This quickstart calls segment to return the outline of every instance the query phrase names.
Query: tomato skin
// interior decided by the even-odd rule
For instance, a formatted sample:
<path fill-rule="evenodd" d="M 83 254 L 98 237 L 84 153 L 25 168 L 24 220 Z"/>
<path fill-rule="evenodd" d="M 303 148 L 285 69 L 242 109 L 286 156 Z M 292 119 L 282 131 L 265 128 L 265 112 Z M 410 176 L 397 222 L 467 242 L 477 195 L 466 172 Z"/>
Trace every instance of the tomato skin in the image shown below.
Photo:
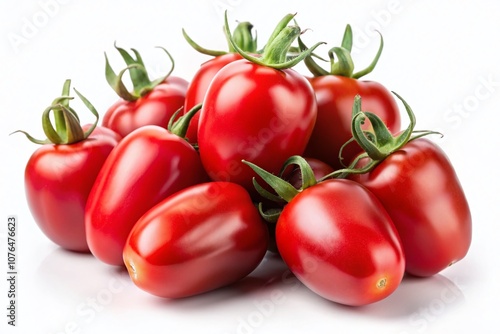
<path fill-rule="evenodd" d="M 318 180 L 334 171 L 332 167 L 321 161 L 313 158 L 304 158 L 313 171 L 316 180 Z M 283 173 L 282 178 L 293 186 L 298 189 L 303 186 L 303 182 L 301 172 L 299 167 L 295 165 L 296 166 L 289 166 Z M 276 226 L 276 222 L 265 222 L 269 232 L 269 243 L 268 250 L 274 253 L 278 253 L 275 234 Z M 285 203 L 276 203 L 268 201 L 263 200 L 264 208 L 268 207 L 277 209 L 280 208 L 282 209 Z"/>
<path fill-rule="evenodd" d="M 224 55 L 218 56 L 203 63 L 195 74 L 191 80 L 187 89 L 184 107 L 184 115 L 196 105 L 203 102 L 206 93 L 211 82 L 220 69 L 221 69 L 226 65 L 243 57 L 237 53 L 229 53 Z M 191 143 L 197 143 L 199 115 L 203 111 L 201 110 L 191 119 L 186 136 Z"/>
<path fill-rule="evenodd" d="M 186 187 L 203 181 L 206 177 L 196 150 L 182 138 L 169 132 L 165 129 L 154 125 L 142 127 L 132 132 L 120 142 L 110 155 L 103 166 L 90 193 L 85 212 L 85 222 L 87 238 L 91 252 L 100 260 L 111 265 L 123 265 L 122 252 L 129 233 L 136 221 L 148 210 L 166 197 Z"/>
<path fill-rule="evenodd" d="M 28 205 L 35 221 L 45 235 L 56 244 L 65 249 L 80 252 L 89 252 L 85 231 L 84 212 L 87 200 L 93 184 L 102 166 L 110 153 L 119 141 L 108 131 L 98 126 L 91 135 L 85 140 L 72 144 L 57 145 L 53 144 L 46 144 L 37 149 L 30 158 L 25 169 L 25 192 Z"/>
<path fill-rule="evenodd" d="M 154 295 L 166 298 L 181 298 L 206 292 L 235 282 L 247 275 L 256 268 L 265 255 L 267 246 L 267 231 L 250 197 L 244 188 L 234 183 L 218 182 L 209 182 L 187 188 L 167 198 L 147 212 L 132 229 L 123 252 L 123 258 L 133 282 L 142 289 Z"/>
<path fill-rule="evenodd" d="M 166 128 L 170 119 L 176 111 L 183 107 L 188 83 L 186 80 L 178 77 L 168 77 L 165 81 L 157 86 L 151 91 L 144 96 L 135 101 L 128 101 L 121 99 L 114 103 L 103 116 L 102 125 L 115 131 L 123 137 L 139 127 L 147 125 L 157 125 Z"/>
<path fill-rule="evenodd" d="M 355 96 L 359 94 L 362 98 L 362 110 L 376 113 L 384 122 L 392 133 L 399 133 L 401 123 L 399 110 L 395 100 L 391 93 L 382 84 L 372 81 L 364 81 L 351 78 L 333 75 L 309 78 L 315 93 L 318 106 L 318 114 L 316 124 L 306 149 L 304 155 L 319 159 L 330 165 L 335 169 L 339 169 L 343 167 L 338 158 L 341 147 L 352 137 L 351 127 L 353 102 Z M 342 152 L 343 162 L 347 165 L 362 151 L 357 143 L 350 143 Z"/>
<path fill-rule="evenodd" d="M 470 246 L 472 231 L 471 215 L 468 203 L 456 173 L 446 155 L 436 144 L 425 138 L 420 138 L 409 142 L 401 149 L 391 154 L 379 164 L 369 173 L 361 175 L 351 175 L 350 178 L 362 184 L 372 191 L 380 200 L 392 218 L 402 240 L 406 256 L 406 271 L 412 275 L 424 277 L 434 275 L 465 256 Z"/>
<path fill-rule="evenodd" d="M 109 128 L 102 126 L 96 126 L 92 132 L 92 136 L 95 137 L 107 136 L 110 137 L 117 143 L 123 139 L 123 137 L 114 131 Z M 93 124 L 86 124 L 81 127 L 84 132 L 88 130 L 92 125 Z"/>
<path fill-rule="evenodd" d="M 377 198 L 364 187 L 350 180 L 330 179 L 304 190 L 285 206 L 278 220 L 276 230 L 276 238 L 279 252 L 285 262 L 300 281 L 310 289 L 328 300 L 347 305 L 358 306 L 376 302 L 388 296 L 398 287 L 404 274 L 405 258 L 398 234 L 389 216 Z"/>
<path fill-rule="evenodd" d="M 272 173 L 277 173 L 283 164 L 290 156 L 302 154 L 312 131 L 317 113 L 315 98 L 311 86 L 303 76 L 290 69 L 278 70 L 252 63 L 245 60 L 237 60 L 223 67 L 214 78 L 206 94 L 199 122 L 198 137 L 199 151 L 204 166 L 211 178 L 216 181 L 228 181 L 237 183 L 245 187 L 252 194 L 256 194 L 251 180 L 255 175 L 253 171 L 242 163 L 242 159 L 250 161 Z"/>

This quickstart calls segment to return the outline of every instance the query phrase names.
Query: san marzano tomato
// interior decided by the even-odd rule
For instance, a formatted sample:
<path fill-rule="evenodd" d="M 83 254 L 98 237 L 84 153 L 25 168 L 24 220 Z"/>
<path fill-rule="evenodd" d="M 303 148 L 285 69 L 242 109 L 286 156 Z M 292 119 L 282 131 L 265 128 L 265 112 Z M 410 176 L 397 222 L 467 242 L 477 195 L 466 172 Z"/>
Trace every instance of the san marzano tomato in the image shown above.
<path fill-rule="evenodd" d="M 57 245 L 68 250 L 85 252 L 89 251 L 85 233 L 84 212 L 88 197 L 95 180 L 102 166 L 110 153 L 118 143 L 120 137 L 111 130 L 97 126 L 98 118 L 97 110 L 82 96 L 78 94 L 96 117 L 96 123 L 81 127 L 75 113 L 69 106 L 69 97 L 70 81 L 66 80 L 63 90 L 63 96 L 57 99 L 43 114 L 43 125 L 47 140 L 42 141 L 36 140 L 27 134 L 28 138 L 34 142 L 43 145 L 32 154 L 25 168 L 25 190 L 27 202 L 34 219 L 44 234 Z M 49 114 L 52 110 L 54 114 L 56 129 L 52 127 Z"/>
<path fill-rule="evenodd" d="M 405 259 L 399 237 L 390 217 L 376 197 L 363 187 L 352 181 L 346 180 L 329 180 L 306 189 L 285 206 L 278 220 L 276 228 L 276 240 L 279 252 L 285 262 L 301 282 L 324 298 L 340 303 L 353 306 L 369 304 L 382 299 L 394 292 L 401 282 L 404 273 Z"/>
<path fill-rule="evenodd" d="M 153 125 L 148 125 L 135 130 L 124 138 L 116 147 L 104 164 L 92 188 L 85 211 L 85 221 L 87 238 L 91 252 L 103 262 L 114 265 L 123 265 L 122 251 L 130 231 L 139 218 L 152 207 L 168 196 L 184 188 L 207 180 L 197 152 L 184 138 L 161 127 Z"/>
<path fill-rule="evenodd" d="M 283 63 L 282 53 L 286 54 L 287 50 L 281 42 L 279 52 L 273 49 L 273 42 L 267 44 L 261 59 L 241 52 L 246 59 L 235 61 L 222 68 L 215 77 L 209 87 L 205 97 L 199 123 L 198 140 L 200 154 L 203 164 L 212 180 L 234 182 L 244 186 L 250 193 L 255 194 L 252 182 L 254 173 L 240 162 L 244 159 L 251 161 L 276 174 L 287 158 L 294 155 L 303 153 L 315 123 L 317 110 L 313 91 L 309 83 L 303 76 L 292 69 L 288 68 L 299 61 L 299 57 L 292 62 Z M 290 44 L 300 33 L 300 28 L 296 26 L 288 26 L 275 39 L 289 39 Z M 288 22 L 294 16 L 287 16 Z"/>
<path fill-rule="evenodd" d="M 358 157 L 359 163 L 353 162 L 353 173 L 349 177 L 368 188 L 379 198 L 391 217 L 400 235 L 406 256 L 406 272 L 418 276 L 431 276 L 463 258 L 467 253 L 471 243 L 472 226 L 470 209 L 466 197 L 452 165 L 446 155 L 434 142 L 420 137 L 433 132 L 414 132 L 415 118 L 411 108 L 402 99 L 410 118 L 410 124 L 406 130 L 393 137 L 382 121 L 373 113 L 361 112 L 360 97 L 355 102 L 359 112 L 355 113 L 353 124 L 354 138 L 366 152 Z M 360 126 L 368 120 L 372 123 L 373 132 L 368 139 Z"/>
<path fill-rule="evenodd" d="M 375 195 L 363 186 L 351 180 L 331 179 L 317 183 L 312 169 L 303 158 L 297 156 L 289 159 L 284 166 L 296 161 L 303 174 L 303 185 L 299 190 L 283 180 L 250 163 L 245 162 L 269 184 L 273 186 L 278 195 L 287 202 L 277 220 L 276 231 L 276 243 L 280 254 L 290 269 L 301 282 L 313 291 L 325 298 L 342 304 L 355 306 L 364 305 L 378 301 L 388 296 L 397 289 L 404 275 L 405 257 L 399 236 L 390 216 Z"/>
<path fill-rule="evenodd" d="M 316 158 L 323 161 L 337 169 L 350 164 L 355 157 L 362 152 L 361 148 L 354 142 L 344 146 L 352 137 L 351 130 L 351 122 L 354 96 L 358 95 L 362 97 L 365 110 L 375 113 L 383 120 L 393 134 L 400 131 L 400 113 L 395 100 L 388 89 L 376 81 L 360 80 L 361 77 L 371 72 L 377 63 L 383 48 L 382 36 L 379 50 L 371 65 L 362 71 L 354 72 L 354 65 L 351 57 L 352 39 L 351 27 L 347 25 L 341 47 L 335 47 L 330 50 L 331 64 L 331 70 L 327 71 L 318 66 L 309 56 L 306 60 L 306 64 L 314 75 L 310 80 L 316 97 L 318 108 L 318 114 L 316 123 L 304 155 L 308 157 Z M 338 57 L 334 60 L 333 55 Z"/>
<path fill-rule="evenodd" d="M 135 50 L 136 59 L 123 49 L 115 46 L 125 60 L 134 87 L 133 91 L 129 92 L 122 81 L 123 72 L 117 75 L 112 70 L 106 56 L 106 78 L 111 86 L 120 97 L 107 111 L 103 118 L 102 125 L 111 129 L 118 133 L 124 137 L 134 130 L 142 126 L 149 125 L 155 125 L 167 128 L 169 121 L 174 113 L 183 107 L 185 99 L 188 83 L 184 78 L 169 75 L 173 70 L 173 66 L 169 73 L 163 77 L 153 81 L 150 80 L 141 57 L 139 53 Z M 173 60 L 169 53 L 164 49 L 171 60 L 173 65 Z"/>
<path fill-rule="evenodd" d="M 470 211 L 468 203 L 455 171 L 445 154 L 437 145 L 425 138 L 420 138 L 409 142 L 402 148 L 396 151 L 382 161 L 370 172 L 366 174 L 353 174 L 350 178 L 362 184 L 372 191 L 381 201 L 391 216 L 402 240 L 407 260 L 406 271 L 416 276 L 431 276 L 441 271 L 450 265 L 462 259 L 467 253 L 471 243 L 472 228 Z"/>
<path fill-rule="evenodd" d="M 212 56 L 213 58 L 203 63 L 192 78 L 187 89 L 184 107 L 185 114 L 196 105 L 204 101 L 205 95 L 212 80 L 218 72 L 218 71 L 231 62 L 242 59 L 241 55 L 237 53 L 230 42 L 228 46 L 229 51 L 223 51 L 209 50 L 202 47 L 195 43 L 187 34 L 183 29 L 183 34 L 188 43 L 197 51 L 206 55 Z M 233 39 L 238 46 L 244 51 L 252 53 L 256 53 L 257 49 L 257 44 L 256 37 L 254 38 L 252 34 L 253 25 L 248 22 L 239 22 L 233 33 Z M 200 113 L 194 116 L 190 123 L 186 136 L 191 143 L 197 143 L 198 123 Z"/>
<path fill-rule="evenodd" d="M 147 212 L 132 229 L 123 252 L 123 258 L 133 282 L 142 289 L 157 296 L 168 298 L 180 298 L 202 293 L 233 283 L 247 275 L 256 268 L 266 253 L 268 239 L 266 227 L 261 221 L 258 212 L 245 189 L 235 183 L 217 182 L 210 182 L 189 187 L 167 198 Z"/>

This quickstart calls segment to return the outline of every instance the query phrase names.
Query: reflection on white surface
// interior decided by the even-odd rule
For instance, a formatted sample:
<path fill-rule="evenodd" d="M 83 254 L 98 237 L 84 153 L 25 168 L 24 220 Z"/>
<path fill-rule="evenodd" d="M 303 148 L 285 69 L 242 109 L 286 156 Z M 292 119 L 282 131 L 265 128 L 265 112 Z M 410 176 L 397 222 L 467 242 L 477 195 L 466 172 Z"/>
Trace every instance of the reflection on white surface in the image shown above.
<path fill-rule="evenodd" d="M 42 298 L 33 303 L 39 310 L 37 318 L 45 321 L 37 326 L 49 333 L 102 333 L 113 326 L 139 328 L 160 327 L 172 330 L 195 330 L 206 329 L 206 333 L 234 334 L 238 333 L 266 333 L 273 329 L 292 327 L 298 333 L 310 326 L 318 326 L 290 314 L 314 315 L 315 320 L 331 326 L 345 326 L 345 322 L 364 320 L 355 327 L 362 328 L 384 323 L 389 333 L 421 333 L 433 328 L 441 319 L 464 304 L 465 298 L 460 286 L 441 274 L 425 279 L 407 276 L 395 293 L 380 302 L 362 307 L 347 307 L 325 300 L 303 286 L 293 275 L 277 255 L 268 253 L 262 263 L 252 274 L 233 285 L 200 295 L 176 300 L 158 298 L 148 294 L 133 285 L 125 269 L 101 263 L 91 255 L 68 252 L 56 247 L 40 263 L 35 272 L 37 278 L 35 286 Z M 283 323 L 283 319 L 287 319 L 288 323 Z"/>

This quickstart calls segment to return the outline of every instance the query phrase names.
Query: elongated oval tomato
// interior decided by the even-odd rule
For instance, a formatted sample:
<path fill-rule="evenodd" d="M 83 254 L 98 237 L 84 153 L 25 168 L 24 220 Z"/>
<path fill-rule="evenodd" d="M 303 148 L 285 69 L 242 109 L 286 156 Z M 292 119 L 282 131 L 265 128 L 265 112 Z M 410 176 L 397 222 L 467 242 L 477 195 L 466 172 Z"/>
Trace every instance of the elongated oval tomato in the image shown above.
<path fill-rule="evenodd" d="M 235 182 L 245 187 L 251 194 L 256 193 L 251 180 L 256 175 L 240 161 L 243 159 L 250 161 L 273 173 L 277 173 L 288 157 L 302 154 L 306 146 L 316 119 L 316 103 L 312 89 L 308 81 L 301 75 L 291 69 L 278 70 L 243 60 L 237 60 L 223 67 L 214 78 L 206 94 L 199 122 L 198 141 L 200 154 L 203 164 L 212 180 Z"/>
<path fill-rule="evenodd" d="M 186 113 L 199 103 L 203 103 L 206 93 L 211 82 L 220 69 L 221 69 L 228 64 L 234 61 L 242 59 L 242 56 L 237 53 L 228 53 L 214 58 L 207 61 L 202 64 L 191 80 L 187 89 L 183 111 Z M 186 136 L 191 143 L 197 143 L 198 131 L 198 126 L 201 111 L 191 119 Z"/>
<path fill-rule="evenodd" d="M 142 289 L 157 296 L 168 298 L 180 298 L 202 293 L 230 284 L 244 277 L 256 268 L 265 255 L 267 247 L 267 230 L 249 196 L 245 189 L 235 183 L 217 182 L 209 182 L 189 187 L 167 198 L 147 212 L 132 229 L 123 252 L 123 258 L 133 282 Z"/>
<path fill-rule="evenodd" d="M 409 142 L 402 148 L 392 153 L 367 174 L 351 175 L 350 178 L 362 184 L 372 191 L 380 200 L 390 215 L 401 237 L 406 256 L 406 272 L 418 276 L 430 276 L 436 274 L 465 256 L 470 246 L 472 231 L 471 215 L 468 203 L 455 171 L 446 155 L 436 144 L 425 138 L 419 138 Z"/>
<path fill-rule="evenodd" d="M 378 199 L 364 187 L 350 180 L 326 180 L 306 189 L 293 198 L 284 208 L 278 220 L 276 230 L 276 239 L 279 252 L 285 262 L 300 281 L 310 289 L 326 299 L 343 304 L 357 306 L 376 302 L 390 295 L 399 285 L 404 274 L 405 260 L 399 237 L 390 217 Z"/>
<path fill-rule="evenodd" d="M 153 125 L 142 127 L 132 132 L 120 142 L 112 152 L 104 164 L 90 193 L 85 212 L 85 221 L 87 238 L 91 252 L 103 262 L 114 265 L 123 265 L 122 251 L 129 233 L 136 222 L 145 212 L 168 196 L 184 188 L 203 181 L 206 177 L 197 152 L 187 141 L 163 128 Z"/>
<path fill-rule="evenodd" d="M 313 173 L 316 180 L 318 180 L 334 171 L 332 167 L 321 161 L 316 159 L 310 158 L 305 158 L 306 162 L 310 167 Z M 303 186 L 303 181 L 302 176 L 301 169 L 296 166 L 291 165 L 283 173 L 282 178 L 293 186 L 294 188 L 299 189 Z M 276 222 L 266 222 L 266 226 L 268 227 L 270 237 L 269 240 L 269 250 L 275 253 L 278 253 L 275 236 Z M 263 207 L 268 207 L 276 209 L 282 209 L 286 202 L 284 200 L 280 203 L 278 203 L 267 201 L 262 201 Z"/>
<path fill-rule="evenodd" d="M 46 236 L 56 244 L 68 250 L 84 252 L 89 252 L 85 233 L 84 212 L 89 194 L 100 170 L 108 156 L 118 142 L 118 136 L 109 129 L 97 127 L 88 138 L 76 143 L 63 145 L 47 144 L 36 150 L 30 158 L 25 169 L 25 191 L 28 204 L 35 221 Z"/>

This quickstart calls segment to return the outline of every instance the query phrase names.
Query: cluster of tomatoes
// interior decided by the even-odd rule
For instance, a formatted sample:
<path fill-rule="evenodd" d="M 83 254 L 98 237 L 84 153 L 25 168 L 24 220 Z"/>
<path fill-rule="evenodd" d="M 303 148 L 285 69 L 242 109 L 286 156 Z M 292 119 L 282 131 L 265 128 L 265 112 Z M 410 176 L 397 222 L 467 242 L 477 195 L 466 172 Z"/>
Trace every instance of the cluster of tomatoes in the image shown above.
<path fill-rule="evenodd" d="M 128 66 L 116 74 L 106 57 L 106 80 L 121 98 L 106 111 L 100 125 L 98 112 L 81 93 L 74 91 L 96 117 L 96 123 L 81 127 L 76 111 L 70 107 L 70 80 L 65 82 L 62 94 L 43 113 L 43 126 L 47 139 L 39 141 L 22 131 L 31 140 L 42 145 L 31 157 L 26 167 L 25 186 L 28 204 L 35 220 L 47 237 L 66 250 L 91 253 L 99 260 L 107 264 L 126 267 L 134 283 L 148 293 L 167 298 L 179 298 L 204 293 L 233 283 L 252 273 L 268 251 L 278 253 L 297 278 L 311 290 L 332 301 L 348 305 L 364 305 L 383 299 L 396 290 L 405 273 L 423 277 L 433 275 L 466 256 L 471 240 L 471 217 L 467 201 L 456 174 L 445 154 L 435 143 L 422 137 L 432 132 L 414 131 L 415 117 L 410 107 L 399 95 L 389 92 L 381 83 L 359 80 L 375 67 L 383 47 L 382 35 L 379 51 L 369 68 L 355 73 L 351 57 L 352 31 L 347 25 L 341 46 L 329 49 L 330 67 L 327 71 L 318 64 L 320 57 L 314 53 L 320 43 L 308 48 L 301 39 L 301 28 L 291 23 L 295 15 L 286 15 L 278 24 L 264 48 L 258 50 L 250 22 L 241 22 L 231 34 L 225 17 L 225 31 L 229 44 L 228 52 L 207 50 L 198 45 L 183 31 L 186 40 L 197 50 L 214 58 L 202 64 L 190 82 L 170 74 L 151 81 L 138 50 L 130 52 L 115 46 Z M 411 121 L 408 129 L 400 130 L 400 103 Z M 301 74 L 293 67 L 303 61 L 312 75 Z M 134 89 L 129 90 L 122 81 L 124 74 L 129 74 Z"/>

